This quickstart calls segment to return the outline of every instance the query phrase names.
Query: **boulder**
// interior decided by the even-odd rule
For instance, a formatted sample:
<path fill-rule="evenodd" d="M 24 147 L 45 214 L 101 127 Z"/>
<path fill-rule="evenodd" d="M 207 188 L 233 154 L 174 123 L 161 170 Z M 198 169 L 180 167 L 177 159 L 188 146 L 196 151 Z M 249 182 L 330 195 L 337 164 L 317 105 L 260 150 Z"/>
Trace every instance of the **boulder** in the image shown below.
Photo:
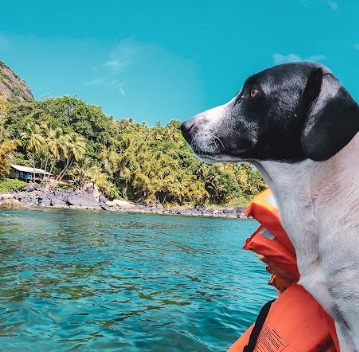
<path fill-rule="evenodd" d="M 70 205 L 80 207 L 100 208 L 100 206 L 98 202 L 92 197 L 88 195 L 84 194 L 77 194 L 79 195 L 75 195 L 68 197 L 67 202 Z"/>
<path fill-rule="evenodd" d="M 51 204 L 51 199 L 50 199 L 46 197 L 39 197 L 38 202 L 39 206 L 50 206 Z"/>
<path fill-rule="evenodd" d="M 54 197 L 50 199 L 50 205 L 56 207 L 64 207 L 68 205 L 66 201 L 62 198 Z"/>
<path fill-rule="evenodd" d="M 117 206 L 124 209 L 130 209 L 136 206 L 134 203 L 128 201 L 116 199 L 115 199 L 111 202 L 114 203 L 116 207 Z"/>
<path fill-rule="evenodd" d="M 0 196 L 0 200 L 3 200 L 12 199 L 16 196 L 14 194 L 6 193 L 5 194 L 1 194 Z"/>
<path fill-rule="evenodd" d="M 92 195 L 95 200 L 98 201 L 100 200 L 101 192 L 100 192 L 98 187 L 96 186 L 98 185 L 94 185 Z"/>
<path fill-rule="evenodd" d="M 29 193 L 25 192 L 20 192 L 15 195 L 15 199 L 21 202 L 23 206 L 33 206 L 38 205 L 38 200 L 36 197 L 36 195 L 32 194 L 32 192 Z"/>
<path fill-rule="evenodd" d="M 99 196 L 99 201 L 103 203 L 106 203 L 108 201 L 108 197 L 107 199 L 101 192 L 100 198 Z"/>
<path fill-rule="evenodd" d="M 64 198 L 67 194 L 71 195 L 73 194 L 68 191 L 67 191 L 60 189 L 54 189 L 52 192 L 53 195 L 57 198 Z"/>
<path fill-rule="evenodd" d="M 7 199 L 0 203 L 0 206 L 4 207 L 8 207 L 15 208 L 21 207 L 21 202 L 15 199 Z"/>
<path fill-rule="evenodd" d="M 37 183 L 29 183 L 25 185 L 22 189 L 22 191 L 27 192 L 37 191 L 41 190 L 41 185 Z"/>

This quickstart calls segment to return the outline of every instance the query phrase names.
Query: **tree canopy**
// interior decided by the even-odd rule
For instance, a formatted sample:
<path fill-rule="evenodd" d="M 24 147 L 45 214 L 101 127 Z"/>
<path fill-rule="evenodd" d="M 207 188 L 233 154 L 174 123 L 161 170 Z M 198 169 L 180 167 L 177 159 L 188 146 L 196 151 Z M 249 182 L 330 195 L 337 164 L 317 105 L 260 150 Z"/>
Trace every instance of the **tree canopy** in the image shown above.
<path fill-rule="evenodd" d="M 174 120 L 164 126 L 159 123 L 153 127 L 127 119 L 116 120 L 112 117 L 104 114 L 101 108 L 86 103 L 82 100 L 72 97 L 65 96 L 58 98 L 47 98 L 41 101 L 4 104 L 0 111 L 0 152 L 8 156 L 1 160 L 0 175 L 5 176 L 10 160 L 14 154 L 13 162 L 25 165 L 33 165 L 49 171 L 59 179 L 66 178 L 70 179 L 79 187 L 89 181 L 96 183 L 104 193 L 111 198 L 119 196 L 137 202 L 184 205 L 189 204 L 245 204 L 256 194 L 264 189 L 265 185 L 257 171 L 248 164 L 218 164 L 212 165 L 206 164 L 195 157 L 186 144 L 179 130 L 180 121 Z"/>

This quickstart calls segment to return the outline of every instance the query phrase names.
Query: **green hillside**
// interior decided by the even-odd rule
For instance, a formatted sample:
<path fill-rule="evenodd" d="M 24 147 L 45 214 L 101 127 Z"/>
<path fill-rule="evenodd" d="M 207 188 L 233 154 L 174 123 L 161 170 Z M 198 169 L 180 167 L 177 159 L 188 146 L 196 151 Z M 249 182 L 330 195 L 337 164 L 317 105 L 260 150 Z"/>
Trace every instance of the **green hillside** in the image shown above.
<path fill-rule="evenodd" d="M 59 180 L 69 180 L 74 187 L 80 188 L 89 181 L 94 182 L 109 198 L 120 197 L 137 202 L 184 205 L 189 204 L 245 204 L 265 186 L 257 171 L 247 164 L 236 165 L 228 164 L 207 165 L 194 156 L 186 144 L 179 130 L 180 122 L 175 119 L 165 126 L 159 125 L 152 127 L 137 123 L 130 119 L 117 120 L 104 114 L 101 108 L 87 103 L 77 98 L 65 96 L 57 98 L 50 98 L 40 101 L 7 101 L 0 106 L 0 151 L 1 157 L 0 174 L 5 177 L 10 163 L 33 166 L 49 171 Z"/>

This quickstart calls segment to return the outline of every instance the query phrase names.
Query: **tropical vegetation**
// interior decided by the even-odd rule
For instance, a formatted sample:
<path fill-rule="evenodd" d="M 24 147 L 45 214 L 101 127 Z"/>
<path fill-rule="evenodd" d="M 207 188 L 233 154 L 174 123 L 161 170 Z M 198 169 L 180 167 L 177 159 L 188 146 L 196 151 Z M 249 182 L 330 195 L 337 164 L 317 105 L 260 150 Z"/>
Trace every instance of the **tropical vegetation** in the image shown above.
<path fill-rule="evenodd" d="M 26 182 L 24 181 L 19 180 L 15 179 L 0 179 L 0 193 L 7 193 L 11 191 L 16 191 L 20 189 L 26 185 Z"/>
<path fill-rule="evenodd" d="M 58 98 L 47 98 L 41 101 L 27 102 L 0 102 L 0 176 L 4 177 L 8 173 L 10 162 L 18 164 L 41 168 L 51 173 L 55 179 L 68 181 L 76 187 L 81 188 L 88 182 L 92 182 L 98 186 L 102 192 L 110 198 L 119 197 L 137 202 L 184 205 L 189 204 L 199 205 L 212 204 L 245 204 L 266 186 L 257 171 L 247 164 L 206 164 L 195 157 L 186 144 L 179 130 L 180 122 L 174 119 L 165 126 L 159 123 L 152 127 L 127 119 L 116 120 L 111 116 L 105 115 L 100 107 L 94 106 L 74 97 L 65 96 Z"/>

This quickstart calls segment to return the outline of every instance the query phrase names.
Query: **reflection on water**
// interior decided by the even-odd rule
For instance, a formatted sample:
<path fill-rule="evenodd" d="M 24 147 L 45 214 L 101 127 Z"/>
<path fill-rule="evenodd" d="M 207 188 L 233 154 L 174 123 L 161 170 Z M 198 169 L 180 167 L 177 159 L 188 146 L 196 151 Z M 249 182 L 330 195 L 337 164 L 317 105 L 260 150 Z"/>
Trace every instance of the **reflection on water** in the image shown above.
<path fill-rule="evenodd" d="M 174 351 L 224 351 L 254 319 L 261 305 L 276 294 L 266 284 L 268 276 L 254 254 L 242 251 L 243 240 L 256 228 L 256 222 L 248 220 L 234 220 L 116 213 L 108 212 L 39 209 L 34 211 L 20 210 L 3 210 L 0 215 L 0 351 L 56 351 Z"/>

